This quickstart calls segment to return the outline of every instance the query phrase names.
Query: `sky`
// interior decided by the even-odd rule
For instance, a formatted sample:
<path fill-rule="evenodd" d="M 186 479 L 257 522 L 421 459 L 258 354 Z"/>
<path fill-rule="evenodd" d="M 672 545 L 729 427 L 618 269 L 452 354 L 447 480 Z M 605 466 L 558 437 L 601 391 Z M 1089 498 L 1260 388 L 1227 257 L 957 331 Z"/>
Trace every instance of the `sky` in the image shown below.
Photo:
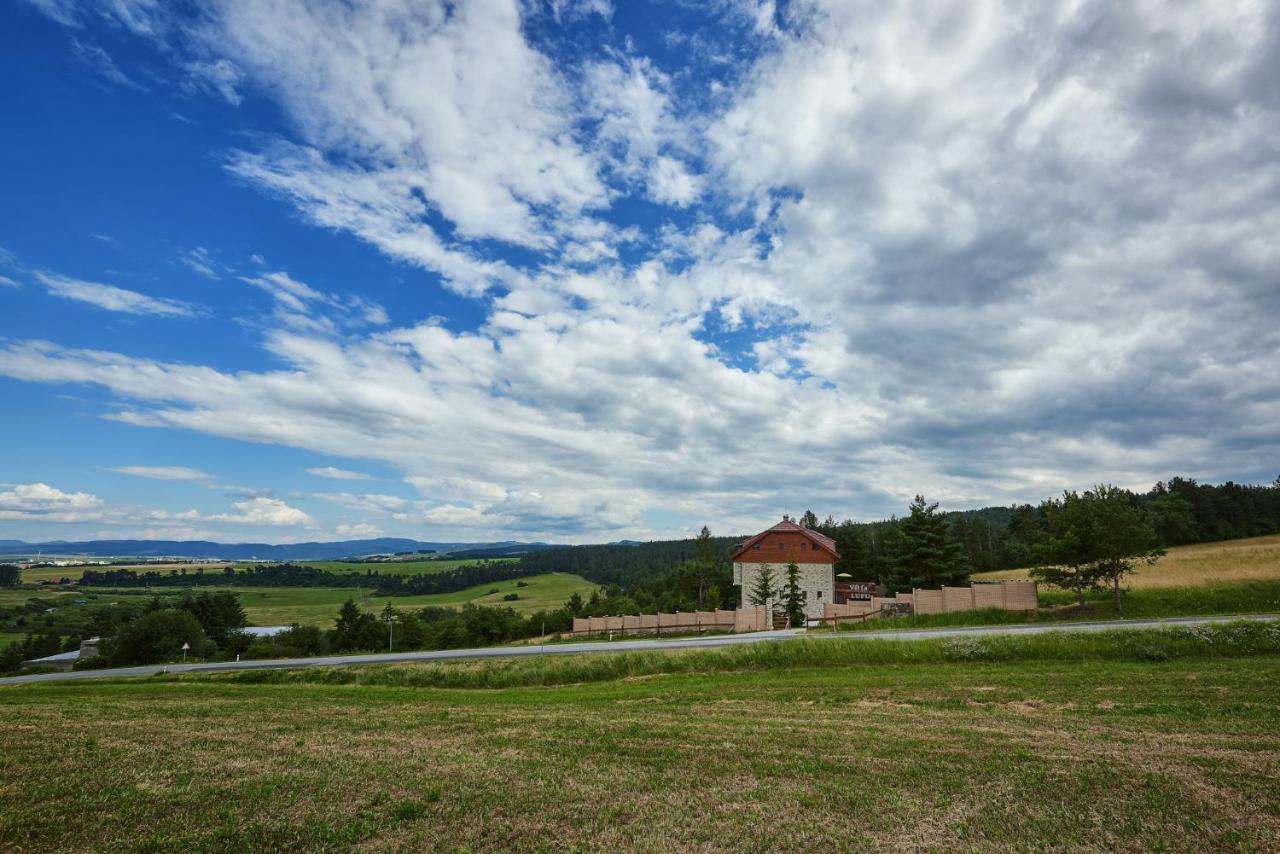
<path fill-rule="evenodd" d="M 395 536 L 444 541 L 535 540 L 572 543 L 750 532 L 803 509 L 861 521 L 901 513 L 917 492 L 950 510 L 1031 501 L 1105 481 L 1140 490 L 1171 476 L 1269 483 L 1280 468 L 1280 3 L 1228 0 L 1169 2 L 901 2 L 389 0 L 211 0 L 196 5 L 147 0 L 1 0 L 0 92 L 0 539 L 150 538 L 277 542 Z"/>

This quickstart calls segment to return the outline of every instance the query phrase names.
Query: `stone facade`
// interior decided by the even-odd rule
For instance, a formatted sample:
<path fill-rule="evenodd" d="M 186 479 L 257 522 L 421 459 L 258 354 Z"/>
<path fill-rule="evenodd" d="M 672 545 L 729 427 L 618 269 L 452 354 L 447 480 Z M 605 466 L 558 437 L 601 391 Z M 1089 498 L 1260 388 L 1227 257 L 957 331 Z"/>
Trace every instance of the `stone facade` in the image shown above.
<path fill-rule="evenodd" d="M 823 616 L 824 605 L 833 602 L 834 572 L 832 563 L 804 563 L 797 560 L 800 590 L 805 594 L 805 612 L 807 617 L 816 619 Z M 745 607 L 751 604 L 749 600 L 760 573 L 767 564 L 774 574 L 774 603 L 777 607 L 782 601 L 786 583 L 787 559 L 780 562 L 759 563 L 749 562 L 733 562 L 733 583 L 740 587 L 740 606 Z"/>

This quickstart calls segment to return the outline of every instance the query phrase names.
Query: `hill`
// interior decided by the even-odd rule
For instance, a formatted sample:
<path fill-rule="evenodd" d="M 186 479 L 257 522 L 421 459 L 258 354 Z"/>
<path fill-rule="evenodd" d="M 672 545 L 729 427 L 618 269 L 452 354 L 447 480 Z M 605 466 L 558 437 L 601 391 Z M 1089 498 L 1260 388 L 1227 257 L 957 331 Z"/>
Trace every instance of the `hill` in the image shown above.
<path fill-rule="evenodd" d="M 158 558 L 172 557 L 229 560 L 265 560 L 269 561 L 328 560 L 382 554 L 425 552 L 448 554 L 463 552 L 467 557 L 510 556 L 550 547 L 546 544 L 509 541 L 483 543 L 427 542 L 401 538 L 375 538 L 328 542 L 305 542 L 285 544 L 243 543 L 229 544 L 205 541 L 147 540 L 143 539 L 27 542 L 16 540 L 0 540 L 0 554 L 23 555 L 38 553 L 95 557 L 113 557 L 120 556 Z"/>

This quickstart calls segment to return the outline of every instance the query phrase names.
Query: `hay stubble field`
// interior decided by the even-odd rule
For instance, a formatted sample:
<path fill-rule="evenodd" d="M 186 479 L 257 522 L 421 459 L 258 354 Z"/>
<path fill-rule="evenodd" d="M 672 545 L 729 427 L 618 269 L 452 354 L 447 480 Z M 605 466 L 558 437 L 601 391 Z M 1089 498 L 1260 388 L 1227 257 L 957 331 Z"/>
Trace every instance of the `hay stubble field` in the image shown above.
<path fill-rule="evenodd" d="M 1050 654 L 1048 660 L 940 661 L 937 648 L 890 641 L 877 652 L 840 652 L 835 642 L 692 655 L 673 673 L 670 658 L 579 656 L 549 662 L 478 663 L 0 688 L 0 843 L 8 850 L 424 850 L 847 850 L 886 848 L 1141 850 L 1194 847 L 1206 850 L 1273 850 L 1280 841 L 1280 657 L 1222 651 L 1163 661 L 1133 659 L 1155 640 L 1128 641 L 1117 632 L 1111 640 L 1071 639 L 1055 659 L 1050 639 L 1021 654 Z M 502 688 L 424 687 L 432 678 L 462 685 L 504 683 Z"/>

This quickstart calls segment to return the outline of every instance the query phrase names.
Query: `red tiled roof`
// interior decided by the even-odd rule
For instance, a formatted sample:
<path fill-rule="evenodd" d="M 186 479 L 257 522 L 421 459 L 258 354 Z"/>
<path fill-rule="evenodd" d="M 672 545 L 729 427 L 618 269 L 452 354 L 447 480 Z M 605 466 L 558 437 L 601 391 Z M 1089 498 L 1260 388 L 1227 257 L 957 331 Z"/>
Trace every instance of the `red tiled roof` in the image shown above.
<path fill-rule="evenodd" d="M 736 561 L 741 554 L 770 533 L 782 532 L 791 533 L 802 533 L 817 545 L 839 558 L 840 556 L 835 543 L 831 538 L 811 529 L 804 527 L 784 517 L 781 522 L 743 542 L 734 552 L 731 559 Z"/>

